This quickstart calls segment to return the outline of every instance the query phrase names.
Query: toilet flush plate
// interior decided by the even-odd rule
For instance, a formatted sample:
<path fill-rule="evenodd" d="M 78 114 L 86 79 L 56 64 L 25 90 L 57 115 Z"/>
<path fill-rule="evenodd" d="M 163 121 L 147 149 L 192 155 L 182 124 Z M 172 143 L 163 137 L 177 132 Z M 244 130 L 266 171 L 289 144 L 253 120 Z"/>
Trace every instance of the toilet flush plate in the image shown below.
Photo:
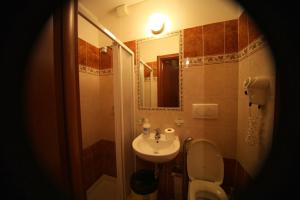
<path fill-rule="evenodd" d="M 206 119 L 214 119 L 218 118 L 218 104 L 192 104 L 192 116 L 193 118 Z"/>

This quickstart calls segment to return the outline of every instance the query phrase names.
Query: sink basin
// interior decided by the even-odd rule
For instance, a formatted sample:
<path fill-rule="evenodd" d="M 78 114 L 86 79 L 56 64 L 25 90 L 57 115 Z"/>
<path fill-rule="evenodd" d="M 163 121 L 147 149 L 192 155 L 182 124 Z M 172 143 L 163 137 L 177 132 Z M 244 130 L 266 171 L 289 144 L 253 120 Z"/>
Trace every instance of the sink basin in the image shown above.
<path fill-rule="evenodd" d="M 180 142 L 178 136 L 176 136 L 172 139 L 167 139 L 165 135 L 161 133 L 161 137 L 157 142 L 155 139 L 155 134 L 150 132 L 149 136 L 145 136 L 142 134 L 138 135 L 133 141 L 132 146 L 136 155 L 142 159 L 148 161 L 156 163 L 160 163 L 167 162 L 175 158 L 179 152 L 180 146 Z"/>

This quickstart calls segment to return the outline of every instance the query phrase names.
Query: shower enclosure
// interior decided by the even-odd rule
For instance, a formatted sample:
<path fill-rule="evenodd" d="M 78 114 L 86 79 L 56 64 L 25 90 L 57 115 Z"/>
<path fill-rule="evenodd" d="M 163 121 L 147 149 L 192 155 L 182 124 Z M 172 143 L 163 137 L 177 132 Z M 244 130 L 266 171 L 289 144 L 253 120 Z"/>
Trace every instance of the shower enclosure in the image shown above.
<path fill-rule="evenodd" d="M 88 200 L 103 198 L 110 200 L 117 200 L 125 199 L 130 192 L 129 181 L 134 169 L 134 156 L 131 146 L 131 142 L 134 136 L 134 56 L 133 52 L 104 27 L 79 5 L 78 14 L 78 54 L 81 114 L 83 159 L 83 180 Z"/>
<path fill-rule="evenodd" d="M 152 67 L 145 63 L 144 61 L 140 60 L 139 65 L 139 80 L 140 86 L 139 84 L 140 102 L 141 100 L 143 106 L 146 107 L 153 107 L 157 106 L 157 94 L 156 96 L 157 90 L 157 84 L 155 80 L 154 82 L 153 71 Z"/>

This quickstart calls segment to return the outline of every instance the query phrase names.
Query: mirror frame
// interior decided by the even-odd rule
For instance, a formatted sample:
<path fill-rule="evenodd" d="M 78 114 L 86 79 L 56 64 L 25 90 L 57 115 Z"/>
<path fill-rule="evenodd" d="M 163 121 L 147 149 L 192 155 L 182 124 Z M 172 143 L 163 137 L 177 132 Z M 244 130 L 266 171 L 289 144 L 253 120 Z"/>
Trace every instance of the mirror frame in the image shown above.
<path fill-rule="evenodd" d="M 184 31 L 180 30 L 179 31 L 175 31 L 165 34 L 161 36 L 157 36 L 149 37 L 137 40 L 136 43 L 136 62 L 135 67 L 137 86 L 138 110 L 168 110 L 179 111 L 183 111 L 183 86 L 182 88 L 183 82 L 182 74 L 183 68 L 183 32 Z M 179 57 L 179 107 L 146 107 L 142 106 L 140 91 L 139 69 L 140 54 L 139 47 L 140 43 L 157 39 L 160 39 L 168 37 L 176 36 L 177 34 L 179 37 L 179 53 L 178 51 Z"/>

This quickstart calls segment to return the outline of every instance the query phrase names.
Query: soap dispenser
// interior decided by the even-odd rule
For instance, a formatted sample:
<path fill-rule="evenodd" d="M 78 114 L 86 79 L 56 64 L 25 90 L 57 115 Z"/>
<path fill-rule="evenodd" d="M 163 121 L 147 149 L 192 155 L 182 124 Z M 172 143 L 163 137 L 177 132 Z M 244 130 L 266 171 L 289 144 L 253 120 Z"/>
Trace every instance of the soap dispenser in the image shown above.
<path fill-rule="evenodd" d="M 143 134 L 146 135 L 144 136 L 149 135 L 150 131 L 151 124 L 150 124 L 148 119 L 146 118 L 144 119 L 143 128 Z"/>

